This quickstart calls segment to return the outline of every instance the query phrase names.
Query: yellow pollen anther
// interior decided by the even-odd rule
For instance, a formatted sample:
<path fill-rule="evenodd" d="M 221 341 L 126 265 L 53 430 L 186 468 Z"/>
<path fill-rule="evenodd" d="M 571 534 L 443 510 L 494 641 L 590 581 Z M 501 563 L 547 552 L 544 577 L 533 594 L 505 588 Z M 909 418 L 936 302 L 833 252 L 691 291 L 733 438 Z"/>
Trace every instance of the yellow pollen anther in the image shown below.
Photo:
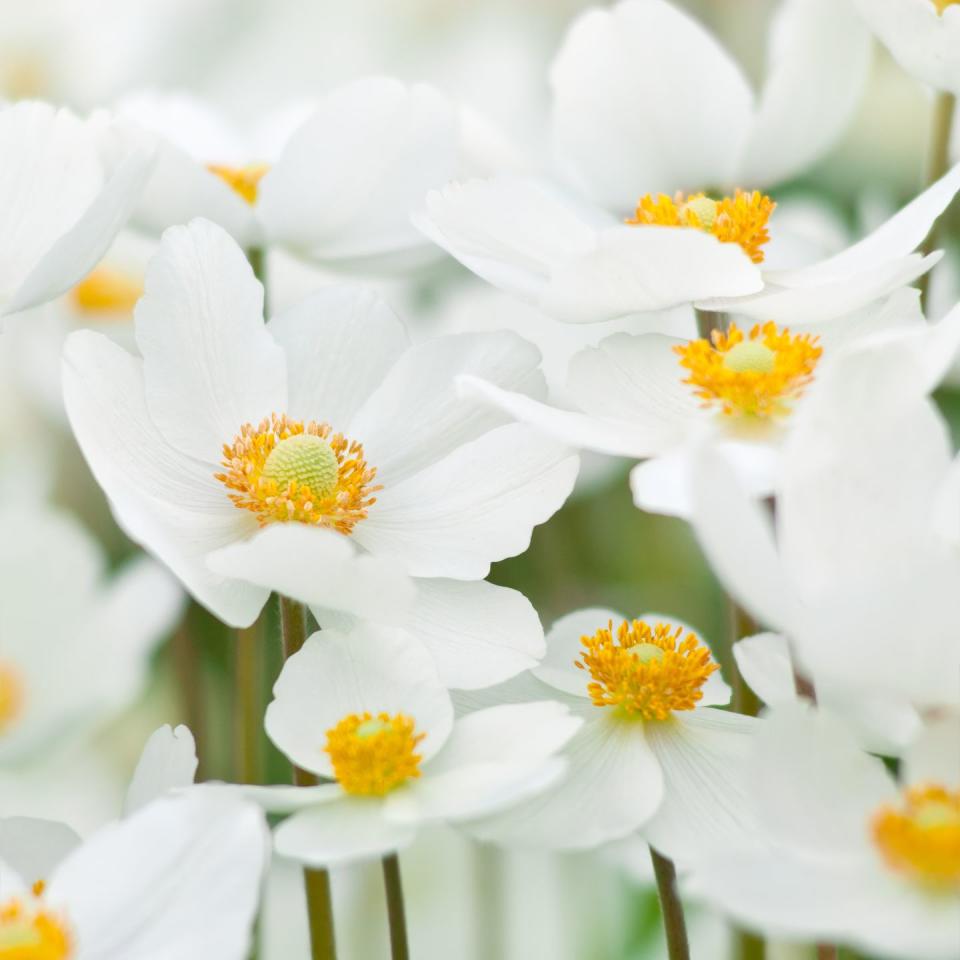
<path fill-rule="evenodd" d="M 72 289 L 71 295 L 75 307 L 82 312 L 97 313 L 130 313 L 144 292 L 142 280 L 121 271 L 102 266 L 96 268 L 83 280 Z"/>
<path fill-rule="evenodd" d="M 583 651 L 575 666 L 590 673 L 591 679 L 586 688 L 595 706 L 614 706 L 628 716 L 651 720 L 665 720 L 675 711 L 691 710 L 702 698 L 702 686 L 719 667 L 712 661 L 709 649 L 692 633 L 684 634 L 683 628 L 661 623 L 652 626 L 642 621 L 623 621 L 614 634 L 612 622 L 592 636 L 582 636 Z"/>
<path fill-rule="evenodd" d="M 255 163 L 240 167 L 225 165 L 211 164 L 206 167 L 210 172 L 222 179 L 230 188 L 246 202 L 251 205 L 255 204 L 257 200 L 260 181 L 269 169 L 269 165 L 265 163 Z"/>
<path fill-rule="evenodd" d="M 776 205 L 769 197 L 757 191 L 748 192 L 737 189 L 734 196 L 715 200 L 702 193 L 688 196 L 679 191 L 673 198 L 659 193 L 656 198 L 648 194 L 639 201 L 634 216 L 626 220 L 627 224 L 637 226 L 654 225 L 696 228 L 713 235 L 721 242 L 738 244 L 755 264 L 764 261 L 763 247 L 770 239 L 767 225 Z"/>
<path fill-rule="evenodd" d="M 960 0 L 932 0 L 933 3 L 940 15 L 943 15 L 948 7 L 960 4 Z"/>
<path fill-rule="evenodd" d="M 294 420 L 274 414 L 256 426 L 246 423 L 232 443 L 223 447 L 225 473 L 214 474 L 231 492 L 229 496 L 236 506 L 254 512 L 262 526 L 275 522 L 298 522 L 328 527 L 348 535 L 377 499 L 372 495 L 382 488 L 373 484 L 376 472 L 364 459 L 362 445 L 333 432 L 329 425 Z"/>
<path fill-rule="evenodd" d="M 719 407 L 724 415 L 769 418 L 789 414 L 792 403 L 808 385 L 822 353 L 818 338 L 807 334 L 792 335 L 788 329 L 778 330 L 774 322 L 753 326 L 747 338 L 734 323 L 727 333 L 713 331 L 711 340 L 698 339 L 674 348 L 680 358 L 680 366 L 690 372 L 683 382 L 695 388 L 695 395 L 702 400 L 704 408 Z"/>
<path fill-rule="evenodd" d="M 23 684 L 19 672 L 12 666 L 0 660 L 0 734 L 4 733 L 18 718 L 23 708 L 24 696 Z"/>
<path fill-rule="evenodd" d="M 70 938 L 62 922 L 53 914 L 41 908 L 25 904 L 17 898 L 0 905 L 0 960 L 67 960 L 72 954 Z"/>
<path fill-rule="evenodd" d="M 329 755 L 337 780 L 346 793 L 359 796 L 383 796 L 406 781 L 420 776 L 421 756 L 415 751 L 425 735 L 416 733 L 413 719 L 402 714 L 379 713 L 375 715 L 367 712 L 347 716 L 327 732 L 324 751 Z"/>
<path fill-rule="evenodd" d="M 871 823 L 873 838 L 883 857 L 890 866 L 926 887 L 936 890 L 960 892 L 960 793 L 935 784 L 925 784 L 906 789 L 902 807 L 884 806 L 874 816 Z"/>

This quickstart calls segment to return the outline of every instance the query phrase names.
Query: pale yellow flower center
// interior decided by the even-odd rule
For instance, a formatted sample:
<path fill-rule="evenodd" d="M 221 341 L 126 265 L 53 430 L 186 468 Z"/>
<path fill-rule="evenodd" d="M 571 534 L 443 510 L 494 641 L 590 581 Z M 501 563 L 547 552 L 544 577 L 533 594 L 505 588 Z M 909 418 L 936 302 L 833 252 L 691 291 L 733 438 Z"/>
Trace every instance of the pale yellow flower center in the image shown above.
<path fill-rule="evenodd" d="M 13 898 L 0 905 L 0 960 L 67 960 L 73 953 L 70 937 L 62 919 L 43 908 L 38 901 L 26 902 L 19 898 Z"/>
<path fill-rule="evenodd" d="M 24 687 L 20 674 L 11 664 L 0 661 L 0 735 L 6 732 L 16 721 L 22 712 L 24 701 Z"/>
<path fill-rule="evenodd" d="M 330 758 L 337 781 L 347 793 L 359 796 L 382 796 L 409 780 L 419 777 L 422 757 L 415 751 L 425 735 L 416 733 L 413 719 L 403 714 L 370 713 L 348 715 L 326 733 L 326 744 L 324 750 Z"/>
<path fill-rule="evenodd" d="M 932 0 L 932 1 L 938 12 L 941 16 L 945 12 L 948 7 L 960 4 L 960 0 Z"/>
<path fill-rule="evenodd" d="M 143 279 L 125 272 L 101 265 L 93 270 L 87 277 L 72 289 L 71 295 L 75 308 L 84 313 L 131 313 L 136 303 L 144 293 Z"/>
<path fill-rule="evenodd" d="M 211 164 L 206 168 L 221 179 L 238 195 L 246 202 L 251 205 L 255 204 L 257 199 L 260 181 L 269 169 L 269 165 L 265 163 L 255 163 L 240 167 L 235 167 L 227 165 Z"/>

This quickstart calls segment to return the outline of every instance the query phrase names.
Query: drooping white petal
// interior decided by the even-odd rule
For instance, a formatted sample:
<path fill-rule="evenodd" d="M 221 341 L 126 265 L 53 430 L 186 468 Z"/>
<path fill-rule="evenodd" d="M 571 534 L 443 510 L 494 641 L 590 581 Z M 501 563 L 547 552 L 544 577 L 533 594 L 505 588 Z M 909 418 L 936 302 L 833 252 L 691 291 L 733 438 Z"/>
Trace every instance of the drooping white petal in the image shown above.
<path fill-rule="evenodd" d="M 211 464 L 220 464 L 224 444 L 230 444 L 245 423 L 257 423 L 274 412 L 284 412 L 287 400 L 285 355 L 263 326 L 263 291 L 242 251 L 223 229 L 205 220 L 193 220 L 189 225 L 170 228 L 164 235 L 159 252 L 148 265 L 144 295 L 134 312 L 137 342 L 143 357 L 146 398 L 152 419 L 167 441 L 182 452 Z"/>
<path fill-rule="evenodd" d="M 369 517 L 356 527 L 352 536 L 371 552 L 400 561 L 412 575 L 480 579 L 486 576 L 491 562 L 522 552 L 528 546 L 533 527 L 551 517 L 570 494 L 579 466 L 578 458 L 566 448 L 520 424 L 510 424 L 490 431 L 404 481 L 381 491 Z"/>
<path fill-rule="evenodd" d="M 274 687 L 275 698 L 266 711 L 265 726 L 268 736 L 294 763 L 306 770 L 325 777 L 333 777 L 333 767 L 324 749 L 326 732 L 350 714 L 404 713 L 415 721 L 417 732 L 426 734 L 417 751 L 427 760 L 434 755 L 447 739 L 453 720 L 453 707 L 426 649 L 402 631 L 360 624 L 345 634 L 327 629 L 308 638 L 302 649 L 287 660 Z"/>
<path fill-rule="evenodd" d="M 903 758 L 902 779 L 908 786 L 926 782 L 940 783 L 950 789 L 960 789 L 960 713 L 946 713 L 929 721 L 919 732 L 907 749 Z"/>
<path fill-rule="evenodd" d="M 733 645 L 733 653 L 739 672 L 752 690 L 766 705 L 773 706 L 793 702 L 797 697 L 788 638 L 782 635 L 771 633 L 761 633 L 741 639 Z"/>
<path fill-rule="evenodd" d="M 862 94 L 871 60 L 871 37 L 850 5 L 829 0 L 787 0 L 780 8 L 772 24 L 768 53 L 768 74 L 758 108 L 745 143 L 738 170 L 739 184 L 760 187 L 786 180 L 816 162 L 845 131 Z"/>
<path fill-rule="evenodd" d="M 552 625 L 546 636 L 546 655 L 541 662 L 532 672 L 541 681 L 572 696 L 588 699 L 587 685 L 589 681 L 588 674 L 575 666 L 584 651 L 580 639 L 585 636 L 591 637 L 599 630 L 611 624 L 614 631 L 627 618 L 619 612 L 606 608 L 586 608 L 563 616 Z"/>
<path fill-rule="evenodd" d="M 130 818 L 104 828 L 67 858 L 50 879 L 45 898 L 52 908 L 66 913 L 82 957 L 100 960 L 118 956 L 136 960 L 172 955 L 187 960 L 236 960 L 247 952 L 267 849 L 267 833 L 262 814 L 253 805 L 222 794 L 202 794 L 157 800 Z"/>
<path fill-rule="evenodd" d="M 307 604 L 385 624 L 398 624 L 403 622 L 414 601 L 415 587 L 402 569 L 390 561 L 358 552 L 348 538 L 336 532 L 298 523 L 271 524 L 250 537 L 213 552 L 207 557 L 207 565 L 215 573 L 262 587 Z"/>
<path fill-rule="evenodd" d="M 622 214 L 631 210 L 641 195 L 652 192 L 694 191 L 707 185 L 731 183 L 752 115 L 753 97 L 743 73 L 708 31 L 680 9 L 664 0 L 634 0 L 615 5 L 611 10 L 591 9 L 576 20 L 570 29 L 550 72 L 554 98 L 554 147 L 561 174 L 595 201 Z"/>
<path fill-rule="evenodd" d="M 296 813 L 283 822 L 274 832 L 274 844 L 277 854 L 316 867 L 363 861 L 401 850 L 413 842 L 417 829 L 415 825 L 389 820 L 384 814 L 384 798 L 345 796 L 341 799 Z"/>
<path fill-rule="evenodd" d="M 81 839 L 71 827 L 63 823 L 26 817 L 0 818 L 0 863 L 14 870 L 29 888 L 38 881 L 46 881 L 62 861 L 81 844 Z M 13 892 L 4 889 L 3 893 Z M 7 886 L 1 879 L 0 884 Z"/>
<path fill-rule="evenodd" d="M 179 725 L 174 729 L 169 725 L 164 725 L 156 730 L 147 741 L 142 752 L 127 792 L 124 804 L 124 816 L 129 816 L 165 794 L 169 790 L 187 786 L 193 783 L 198 764 L 195 739 L 187 726 Z"/>
<path fill-rule="evenodd" d="M 405 328 L 386 302 L 370 288 L 337 284 L 321 288 L 299 303 L 271 320 L 266 329 L 283 349 L 286 357 L 289 394 L 287 412 L 293 417 L 327 422 L 337 431 L 346 433 L 354 416 L 387 375 L 410 343 Z"/>

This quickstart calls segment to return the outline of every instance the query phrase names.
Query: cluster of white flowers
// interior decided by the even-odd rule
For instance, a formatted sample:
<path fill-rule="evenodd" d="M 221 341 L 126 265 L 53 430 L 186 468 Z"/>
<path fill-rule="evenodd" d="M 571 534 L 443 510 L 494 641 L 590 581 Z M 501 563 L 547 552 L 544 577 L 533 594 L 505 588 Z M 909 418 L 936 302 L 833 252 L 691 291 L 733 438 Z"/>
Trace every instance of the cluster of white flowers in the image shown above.
<path fill-rule="evenodd" d="M 955 960 L 960 954 L 960 459 L 934 395 L 960 356 L 960 305 L 930 320 L 923 285 L 944 254 L 930 239 L 960 189 L 960 164 L 949 166 L 950 129 L 960 89 L 960 0 L 782 0 L 759 93 L 707 28 L 669 0 L 627 0 L 585 11 L 570 25 L 549 71 L 551 162 L 536 162 L 477 115 L 432 87 L 378 76 L 350 82 L 311 102 L 290 102 L 245 132 L 200 99 L 181 93 L 135 92 L 85 118 L 34 99 L 0 105 L 0 492 L 0 845 L 0 960 L 241 960 L 249 956 L 271 858 L 302 865 L 313 960 L 338 955 L 330 868 L 382 859 L 393 960 L 410 956 L 398 857 L 431 825 L 446 824 L 484 848 L 650 853 L 670 960 L 691 957 L 680 896 L 715 910 L 734 926 L 739 958 L 758 937 L 809 945 L 828 959 L 841 947 L 892 960 Z M 521 554 L 574 493 L 586 456 L 627 459 L 634 506 L 688 523 L 735 611 L 733 637 L 708 639 L 673 613 L 608 608 L 609 597 L 573 596 L 548 631 L 524 593 L 488 580 L 492 564 Z M 777 186 L 808 173 L 847 130 L 867 83 L 876 39 L 939 99 L 932 174 L 910 202 L 855 240 L 821 243 L 777 206 Z M 198 664 L 192 620 L 213 615 L 239 652 L 232 718 L 242 757 L 232 776 L 196 776 L 205 745 L 185 727 L 160 727 L 145 747 L 118 817 L 82 841 L 59 817 L 87 774 L 69 771 L 110 721 L 145 694 L 157 645 L 176 630 L 183 687 Z M 59 503 L 83 510 L 82 463 L 53 466 L 68 431 L 110 507 L 108 552 Z M 459 316 L 451 296 L 427 325 L 415 299 L 456 269 L 451 257 L 477 277 L 478 316 Z M 263 737 L 289 761 L 287 782 L 263 775 Z M 21 803 L 29 778 L 40 778 L 48 804 Z M 269 644 L 284 651 L 279 673 L 267 678 Z"/>

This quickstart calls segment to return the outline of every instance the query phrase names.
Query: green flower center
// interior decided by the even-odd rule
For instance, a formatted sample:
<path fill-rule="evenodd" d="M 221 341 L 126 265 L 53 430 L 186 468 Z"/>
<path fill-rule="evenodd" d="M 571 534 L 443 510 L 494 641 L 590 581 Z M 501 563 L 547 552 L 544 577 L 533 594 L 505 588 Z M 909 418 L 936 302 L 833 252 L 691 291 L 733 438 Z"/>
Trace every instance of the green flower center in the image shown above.
<path fill-rule="evenodd" d="M 275 481 L 282 491 L 293 482 L 299 487 L 306 486 L 317 499 L 329 496 L 336 490 L 339 467 L 337 457 L 327 441 L 312 434 L 303 433 L 294 435 L 280 441 L 267 457 L 262 474 L 265 479 Z"/>
<path fill-rule="evenodd" d="M 775 352 L 758 340 L 751 339 L 742 341 L 728 350 L 723 359 L 724 366 L 733 371 L 740 373 L 744 372 L 769 373 L 774 369 L 776 356 Z"/>

